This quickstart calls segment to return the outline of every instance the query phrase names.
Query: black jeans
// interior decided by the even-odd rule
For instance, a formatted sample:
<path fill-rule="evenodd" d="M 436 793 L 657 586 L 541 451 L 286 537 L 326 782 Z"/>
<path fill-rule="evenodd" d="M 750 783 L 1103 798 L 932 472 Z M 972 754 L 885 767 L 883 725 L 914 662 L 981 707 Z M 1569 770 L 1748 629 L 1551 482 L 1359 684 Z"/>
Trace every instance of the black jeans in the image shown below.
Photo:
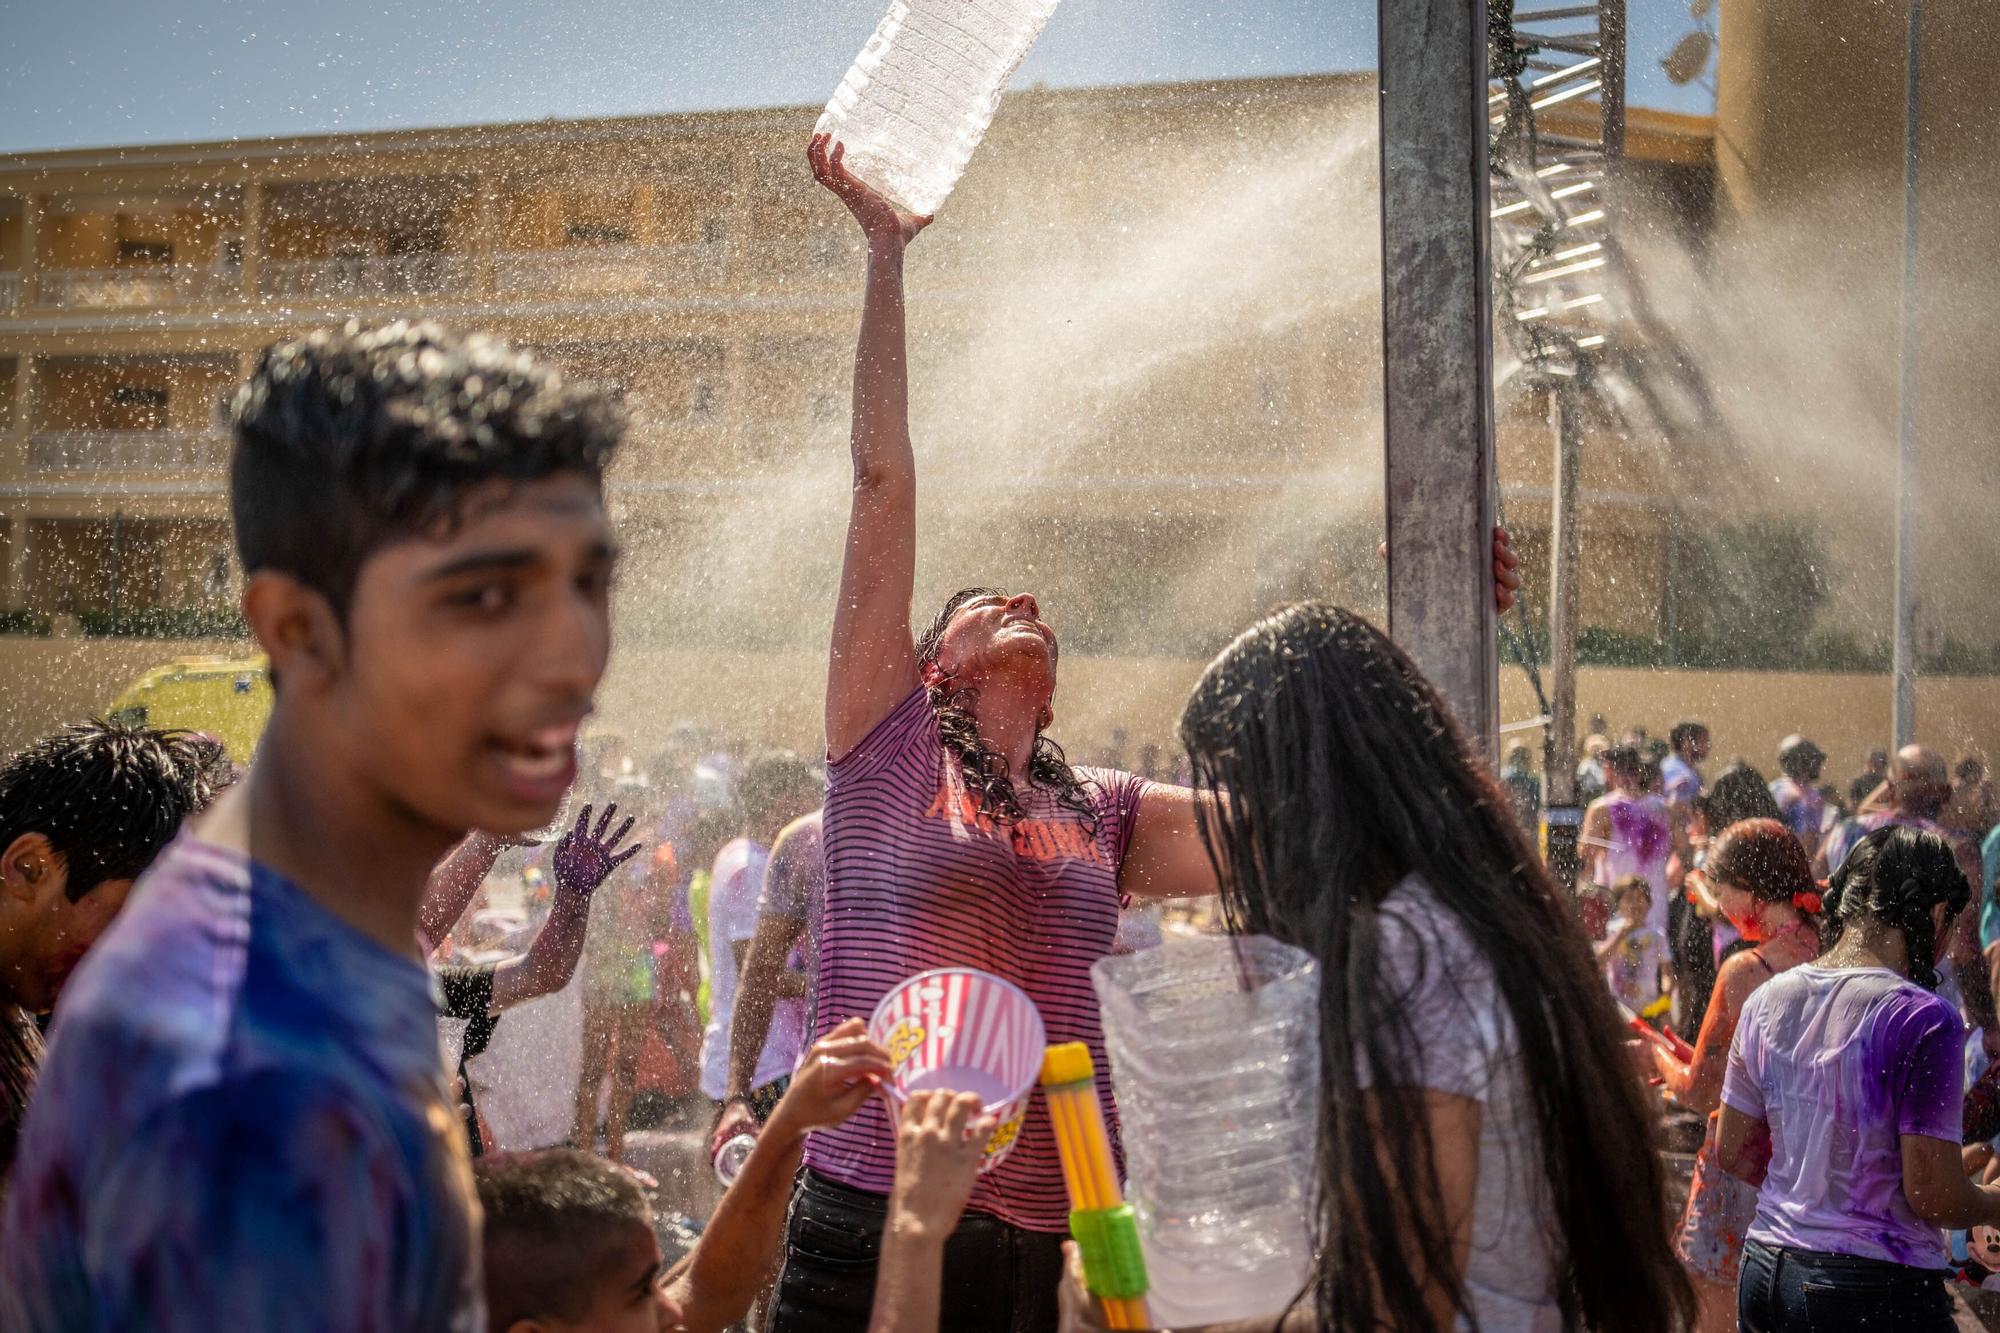
<path fill-rule="evenodd" d="M 865 1333 L 873 1298 L 887 1199 L 806 1171 L 801 1173 L 790 1207 L 784 1265 L 765 1333 Z M 1022 1230 L 986 1213 L 969 1209 L 944 1247 L 941 1295 L 941 1327 L 955 1333 L 1054 1333 L 1058 1326 L 1057 1292 L 1063 1269 L 1060 1236 Z"/>
<path fill-rule="evenodd" d="M 1738 1297 L 1739 1329 L 1744 1333 L 1849 1333 L 1853 1330 L 1895 1330 L 1916 1333 L 1949 1333 L 1955 1326 L 1945 1272 L 1832 1253 L 1773 1247 L 1754 1241 L 1746 1243 L 1741 1262 Z"/>

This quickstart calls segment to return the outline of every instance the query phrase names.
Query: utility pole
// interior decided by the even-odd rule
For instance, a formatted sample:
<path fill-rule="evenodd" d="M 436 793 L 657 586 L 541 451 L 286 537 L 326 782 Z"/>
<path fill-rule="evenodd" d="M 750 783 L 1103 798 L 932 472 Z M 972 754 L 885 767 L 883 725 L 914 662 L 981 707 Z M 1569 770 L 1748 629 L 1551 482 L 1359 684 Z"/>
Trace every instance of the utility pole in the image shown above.
<path fill-rule="evenodd" d="M 1390 631 L 1437 686 L 1475 747 L 1490 758 L 1496 753 L 1498 730 L 1498 661 L 1491 550 L 1495 505 L 1493 430 L 1492 287 L 1489 244 L 1487 39 L 1485 6 L 1458 0 L 1378 0 L 1384 351 L 1384 414 Z"/>
<path fill-rule="evenodd" d="M 1906 116 L 1903 159 L 1904 183 L 1899 364 L 1899 398 L 1893 572 L 1894 593 L 1893 676 L 1893 742 L 1897 750 L 1916 742 L 1915 509 L 1918 397 L 1918 330 L 1917 326 L 1919 162 L 1919 52 L 1921 0 L 1909 0 L 1906 46 Z"/>

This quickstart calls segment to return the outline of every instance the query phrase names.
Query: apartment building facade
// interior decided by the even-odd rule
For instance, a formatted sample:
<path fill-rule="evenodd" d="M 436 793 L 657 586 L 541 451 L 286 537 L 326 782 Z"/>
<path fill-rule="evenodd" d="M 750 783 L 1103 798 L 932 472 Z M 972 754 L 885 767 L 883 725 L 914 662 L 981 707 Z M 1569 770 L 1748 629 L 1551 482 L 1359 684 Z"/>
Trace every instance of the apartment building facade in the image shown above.
<path fill-rule="evenodd" d="M 773 621 L 816 625 L 832 560 L 861 256 L 852 222 L 811 184 L 801 150 L 814 113 L 791 109 L 40 153 L 0 159 L 0 605 L 53 616 L 138 607 L 221 608 L 232 603 L 221 405 L 267 343 L 336 320 L 421 316 L 501 334 L 619 392 L 633 425 L 610 489 L 619 521 L 675 550 L 666 583 L 706 580 L 725 545 L 708 528 L 770 551 L 803 542 L 817 554 L 774 580 L 733 575 Z M 926 525 L 1060 586 L 1115 650 L 1160 651 L 1113 604 L 1157 596 L 1158 572 L 1210 550 L 1220 573 L 1182 578 L 1175 624 L 1208 641 L 1262 603 L 1334 579 L 1371 579 L 1379 481 L 1379 269 L 1374 248 L 1373 78 L 1344 76 L 1016 94 L 946 214 L 910 258 L 918 415 L 937 460 Z M 1688 502 L 1654 449 L 1607 441 L 1590 452 L 1585 520 L 1593 554 L 1585 621 L 1647 633 L 1664 597 L 1659 542 Z M 1709 121 L 1634 113 L 1631 152 L 1697 225 L 1714 153 Z M 1545 522 L 1550 447 L 1541 405 L 1524 400 L 1502 417 L 1502 470 L 1512 521 L 1532 549 Z M 728 636 L 729 611 L 705 616 L 689 601 L 677 623 Z M 1318 530 L 1349 535 L 1302 555 Z"/>

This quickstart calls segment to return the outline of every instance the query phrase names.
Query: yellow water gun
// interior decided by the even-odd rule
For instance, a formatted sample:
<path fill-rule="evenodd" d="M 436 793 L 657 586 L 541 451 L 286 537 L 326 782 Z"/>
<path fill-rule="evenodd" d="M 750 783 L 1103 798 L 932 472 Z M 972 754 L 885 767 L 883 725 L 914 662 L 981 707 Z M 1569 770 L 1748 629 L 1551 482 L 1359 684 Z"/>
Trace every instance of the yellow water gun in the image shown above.
<path fill-rule="evenodd" d="M 1086 1286 L 1102 1303 L 1109 1328 L 1143 1329 L 1152 1327 L 1145 1299 L 1149 1284 L 1132 1208 L 1123 1202 L 1095 1084 L 1094 1067 L 1088 1047 L 1080 1041 L 1048 1046 L 1040 1079 L 1054 1129 L 1071 1205 L 1070 1228 L 1083 1256 Z"/>

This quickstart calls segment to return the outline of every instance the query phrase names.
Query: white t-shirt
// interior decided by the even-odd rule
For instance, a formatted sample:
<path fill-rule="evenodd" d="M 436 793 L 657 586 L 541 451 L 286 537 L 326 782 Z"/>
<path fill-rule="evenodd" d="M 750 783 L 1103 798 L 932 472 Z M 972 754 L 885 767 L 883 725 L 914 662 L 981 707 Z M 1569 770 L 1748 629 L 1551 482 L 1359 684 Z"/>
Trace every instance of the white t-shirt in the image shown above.
<path fill-rule="evenodd" d="M 1515 1031 L 1488 964 L 1457 919 L 1440 906 L 1427 884 L 1412 875 L 1396 886 L 1381 904 L 1380 966 L 1420 1042 L 1417 1075 L 1425 1089 L 1473 1099 L 1482 1105 L 1473 1230 L 1464 1287 L 1479 1328 L 1489 1333 L 1553 1333 L 1563 1328 L 1549 1237 L 1556 1228 L 1542 1164 L 1534 1107 L 1525 1084 Z M 1371 1083 L 1367 1069 L 1356 1068 L 1362 1086 Z"/>
<path fill-rule="evenodd" d="M 708 901 L 710 966 L 710 1020 L 704 1035 L 701 1057 L 701 1089 L 706 1096 L 719 1101 L 727 1092 L 730 1034 L 738 983 L 734 943 L 751 941 L 756 931 L 758 905 L 769 860 L 769 850 L 748 838 L 738 838 L 723 846 L 713 866 Z M 805 1006 L 799 999 L 778 999 L 752 1084 L 757 1089 L 791 1073 L 802 1050 Z"/>
<path fill-rule="evenodd" d="M 1948 1264 L 1942 1231 L 1917 1216 L 1903 1191 L 1901 1138 L 1910 1135 L 1960 1142 L 1965 1083 L 1963 1021 L 1948 1002 L 1884 968 L 1831 968 L 1806 963 L 1768 981 L 1747 999 L 1736 1029 L 1721 1098 L 1726 1106 L 1770 1126 L 1772 1155 L 1748 1237 L 1768 1245 L 1836 1253 L 1931 1269 Z"/>

